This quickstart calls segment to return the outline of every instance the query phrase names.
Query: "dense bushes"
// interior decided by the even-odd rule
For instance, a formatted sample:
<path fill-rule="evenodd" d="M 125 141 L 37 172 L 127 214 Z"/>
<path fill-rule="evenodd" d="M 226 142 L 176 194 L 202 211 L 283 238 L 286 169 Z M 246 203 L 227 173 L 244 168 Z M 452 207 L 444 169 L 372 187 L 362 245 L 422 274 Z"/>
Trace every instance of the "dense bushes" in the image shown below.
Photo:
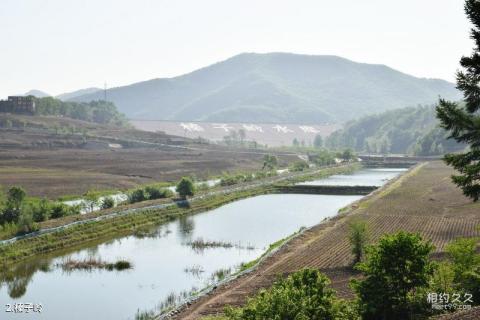
<path fill-rule="evenodd" d="M 100 205 L 101 209 L 106 209 L 111 208 L 115 206 L 115 202 L 113 198 L 111 197 L 104 197 Z"/>
<path fill-rule="evenodd" d="M 292 274 L 285 279 L 277 281 L 271 288 L 262 291 L 254 297 L 249 299 L 244 307 L 240 308 L 226 308 L 226 315 L 228 319 L 237 320 L 278 319 L 296 319 L 300 320 L 315 319 L 356 319 L 355 311 L 344 301 L 337 298 L 334 290 L 328 287 L 330 283 L 327 277 L 316 270 L 310 269 L 305 269 Z"/>
<path fill-rule="evenodd" d="M 268 177 L 276 176 L 277 172 L 273 170 L 269 171 L 260 171 L 253 173 L 246 173 L 230 174 L 224 173 L 221 178 L 220 181 L 220 185 L 223 186 L 229 186 L 234 185 L 239 183 L 248 182 L 259 179 L 262 179 Z"/>
<path fill-rule="evenodd" d="M 448 245 L 446 249 L 448 257 L 448 261 L 443 263 L 444 272 L 451 275 L 449 282 L 443 281 L 442 283 L 448 288 L 447 290 L 465 295 L 465 293 L 472 294 L 472 298 L 475 304 L 480 304 L 480 255 L 477 253 L 478 239 L 472 238 L 470 239 L 458 239 Z"/>
<path fill-rule="evenodd" d="M 173 194 L 170 190 L 153 186 L 146 186 L 148 187 L 136 189 L 130 192 L 128 196 L 128 202 L 131 203 L 142 202 L 142 201 L 158 199 L 171 197 Z"/>
<path fill-rule="evenodd" d="M 263 157 L 263 165 L 262 170 L 266 170 L 270 171 L 275 169 L 276 168 L 278 164 L 278 160 L 276 156 L 268 154 Z"/>
<path fill-rule="evenodd" d="M 79 214 L 80 212 L 79 208 L 74 206 L 68 206 L 62 203 L 52 203 L 51 208 L 51 212 L 50 217 L 51 219 L 55 219 L 75 214 Z"/>
<path fill-rule="evenodd" d="M 10 236 L 16 234 L 23 234 L 38 230 L 38 223 L 50 219 L 54 219 L 66 216 L 80 213 L 80 206 L 74 206 L 71 207 L 64 204 L 50 201 L 44 199 L 26 198 L 26 193 L 21 187 L 13 187 L 8 190 L 6 197 L 2 197 L 3 200 L 0 209 L 0 232 Z"/>
<path fill-rule="evenodd" d="M 35 98 L 36 110 L 36 114 L 43 115 L 52 115 L 63 116 L 76 119 L 104 124 L 126 125 L 127 121 L 124 115 L 120 113 L 112 102 L 100 101 L 92 101 L 88 103 L 80 103 L 64 101 L 51 97 L 46 97 L 42 98 Z"/>
<path fill-rule="evenodd" d="M 324 150 L 319 150 L 314 153 L 310 154 L 309 155 L 310 160 L 314 162 L 317 166 L 322 166 L 335 164 L 336 163 L 335 158 L 335 153 L 331 152 L 327 150 L 323 149 Z"/>
<path fill-rule="evenodd" d="M 309 164 L 306 161 L 300 160 L 295 162 L 290 166 L 289 170 L 292 172 L 296 172 L 303 171 L 309 168 Z"/>
<path fill-rule="evenodd" d="M 384 319 L 386 314 L 391 319 L 409 319 L 415 313 L 422 314 L 428 311 L 420 309 L 422 305 L 418 306 L 418 301 L 426 301 L 423 289 L 427 288 L 434 271 L 434 266 L 429 257 L 433 250 L 433 246 L 428 242 L 424 242 L 419 235 L 400 232 L 395 234 L 383 236 L 379 241 L 378 245 L 368 247 L 366 251 L 366 260 L 357 265 L 357 269 L 363 272 L 365 279 L 352 281 L 352 286 L 357 296 L 359 311 L 363 319 Z"/>
<path fill-rule="evenodd" d="M 192 180 L 193 179 L 191 179 L 187 177 L 183 177 L 177 185 L 176 188 L 177 193 L 183 198 L 186 199 L 187 196 L 193 196 L 195 192 L 195 186 Z"/>
<path fill-rule="evenodd" d="M 316 270 L 306 269 L 294 273 L 285 279 L 277 281 L 272 287 L 262 290 L 256 295 L 248 300 L 245 306 L 240 308 L 226 307 L 225 318 L 232 320 L 283 319 L 376 319 L 380 320 L 397 319 L 425 319 L 436 313 L 444 311 L 435 309 L 433 300 L 428 298 L 433 294 L 440 296 L 444 294 L 449 295 L 451 301 L 457 294 L 464 300 L 471 295 L 472 300 L 465 303 L 471 305 L 480 304 L 480 256 L 476 251 L 478 239 L 458 239 L 446 247 L 448 260 L 440 263 L 433 261 L 430 256 L 433 250 L 431 243 L 423 240 L 419 235 L 402 232 L 385 235 L 379 239 L 378 244 L 367 247 L 365 260 L 356 266 L 362 272 L 362 276 L 350 282 L 357 298 L 347 303 L 337 298 L 334 291 L 329 288 L 329 279 Z"/>

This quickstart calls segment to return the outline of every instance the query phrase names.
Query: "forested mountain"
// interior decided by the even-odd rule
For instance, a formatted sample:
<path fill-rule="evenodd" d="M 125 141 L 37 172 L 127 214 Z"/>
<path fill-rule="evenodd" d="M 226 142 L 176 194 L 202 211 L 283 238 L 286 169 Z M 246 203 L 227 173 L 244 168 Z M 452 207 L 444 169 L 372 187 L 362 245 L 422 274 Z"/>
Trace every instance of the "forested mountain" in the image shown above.
<path fill-rule="evenodd" d="M 353 121 L 347 123 L 344 128 L 333 133 L 326 139 L 326 146 L 337 149 L 350 148 L 360 152 L 373 153 L 405 153 L 419 155 L 438 155 L 462 149 L 466 146 L 457 144 L 454 140 L 446 139 L 447 136 L 446 131 L 439 127 L 439 123 L 436 117 L 434 106 L 424 106 L 399 109 L 385 112 L 377 115 L 366 116 L 361 119 Z"/>
<path fill-rule="evenodd" d="M 252 53 L 245 53 L 188 74 L 172 78 L 155 79 L 126 86 L 108 89 L 108 100 L 113 101 L 121 111 L 131 118 L 146 119 L 246 122 L 318 123 L 333 122 L 342 122 L 370 114 L 411 105 L 434 103 L 440 95 L 448 99 L 459 99 L 459 94 L 452 83 L 440 80 L 417 78 L 397 71 L 383 65 L 359 63 L 335 56 L 316 56 L 281 53 L 258 54 Z M 87 101 L 103 99 L 103 91 L 72 98 L 72 101 Z"/>

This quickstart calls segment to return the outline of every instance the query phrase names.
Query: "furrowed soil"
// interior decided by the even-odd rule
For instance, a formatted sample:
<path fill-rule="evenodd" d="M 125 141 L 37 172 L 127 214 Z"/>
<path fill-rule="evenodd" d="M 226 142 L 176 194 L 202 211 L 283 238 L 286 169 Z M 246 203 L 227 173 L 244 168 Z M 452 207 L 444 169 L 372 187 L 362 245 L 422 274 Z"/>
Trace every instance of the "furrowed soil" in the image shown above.
<path fill-rule="evenodd" d="M 207 315 L 221 314 L 226 305 L 238 306 L 243 304 L 248 296 L 255 294 L 259 289 L 270 286 L 280 276 L 284 276 L 306 267 L 318 268 L 331 279 L 333 288 L 337 290 L 338 296 L 352 299 L 353 295 L 349 287 L 349 280 L 358 275 L 352 268 L 353 259 L 348 241 L 348 223 L 353 219 L 363 219 L 367 221 L 372 243 L 384 234 L 402 230 L 419 233 L 426 239 L 431 240 L 435 247 L 434 257 L 441 258 L 446 244 L 457 238 L 480 236 L 477 228 L 480 224 L 480 203 L 475 203 L 463 196 L 461 192 L 449 179 L 453 171 L 440 161 L 421 164 L 412 169 L 403 176 L 356 203 L 341 214 L 327 222 L 317 225 L 291 240 L 277 252 L 263 261 L 255 270 L 216 288 L 212 292 L 180 310 L 173 318 L 178 319 L 197 319 Z"/>
<path fill-rule="evenodd" d="M 29 196 L 39 196 L 53 199 L 69 195 L 80 195 L 91 189 L 104 190 L 127 190 L 139 185 L 157 182 L 175 182 L 183 176 L 196 175 L 200 180 L 226 172 L 261 170 L 265 151 L 254 149 L 236 149 L 207 144 L 201 141 L 168 135 L 162 132 L 148 132 L 127 128 L 112 127 L 82 121 L 56 117 L 28 116 L 1 114 L 0 122 L 8 120 L 15 125 L 10 128 L 0 128 L 0 184 L 5 189 L 15 185 L 25 188 Z M 299 159 L 294 154 L 276 153 L 282 166 Z"/>

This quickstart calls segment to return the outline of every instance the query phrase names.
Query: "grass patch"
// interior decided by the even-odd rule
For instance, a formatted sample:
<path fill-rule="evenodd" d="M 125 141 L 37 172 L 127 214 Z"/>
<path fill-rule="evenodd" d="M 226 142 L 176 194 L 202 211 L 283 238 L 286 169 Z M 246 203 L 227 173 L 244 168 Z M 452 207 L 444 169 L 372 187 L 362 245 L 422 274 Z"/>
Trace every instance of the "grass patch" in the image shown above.
<path fill-rule="evenodd" d="M 229 268 L 225 268 L 227 269 L 221 269 L 217 270 L 212 274 L 211 279 L 214 282 L 222 281 L 224 279 L 229 275 L 231 274 L 231 269 Z"/>

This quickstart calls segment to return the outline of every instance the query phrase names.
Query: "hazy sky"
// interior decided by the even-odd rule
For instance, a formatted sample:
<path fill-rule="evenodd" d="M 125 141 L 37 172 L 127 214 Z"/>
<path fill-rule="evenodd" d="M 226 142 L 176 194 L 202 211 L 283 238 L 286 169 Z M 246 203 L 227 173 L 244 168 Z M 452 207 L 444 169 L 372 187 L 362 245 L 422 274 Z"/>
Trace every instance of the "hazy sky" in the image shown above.
<path fill-rule="evenodd" d="M 416 76 L 441 78 L 453 81 L 460 56 L 471 52 L 472 44 L 468 36 L 469 25 L 463 12 L 463 1 L 459 0 L 268 0 L 83 0 L 0 0 L 0 97 L 25 92 L 31 89 L 39 89 L 54 95 L 82 88 L 94 86 L 102 87 L 105 80 L 112 87 L 154 78 L 176 76 L 243 52 L 268 52 L 279 51 L 312 54 L 333 54 L 361 62 L 385 64 L 399 70 Z"/>

